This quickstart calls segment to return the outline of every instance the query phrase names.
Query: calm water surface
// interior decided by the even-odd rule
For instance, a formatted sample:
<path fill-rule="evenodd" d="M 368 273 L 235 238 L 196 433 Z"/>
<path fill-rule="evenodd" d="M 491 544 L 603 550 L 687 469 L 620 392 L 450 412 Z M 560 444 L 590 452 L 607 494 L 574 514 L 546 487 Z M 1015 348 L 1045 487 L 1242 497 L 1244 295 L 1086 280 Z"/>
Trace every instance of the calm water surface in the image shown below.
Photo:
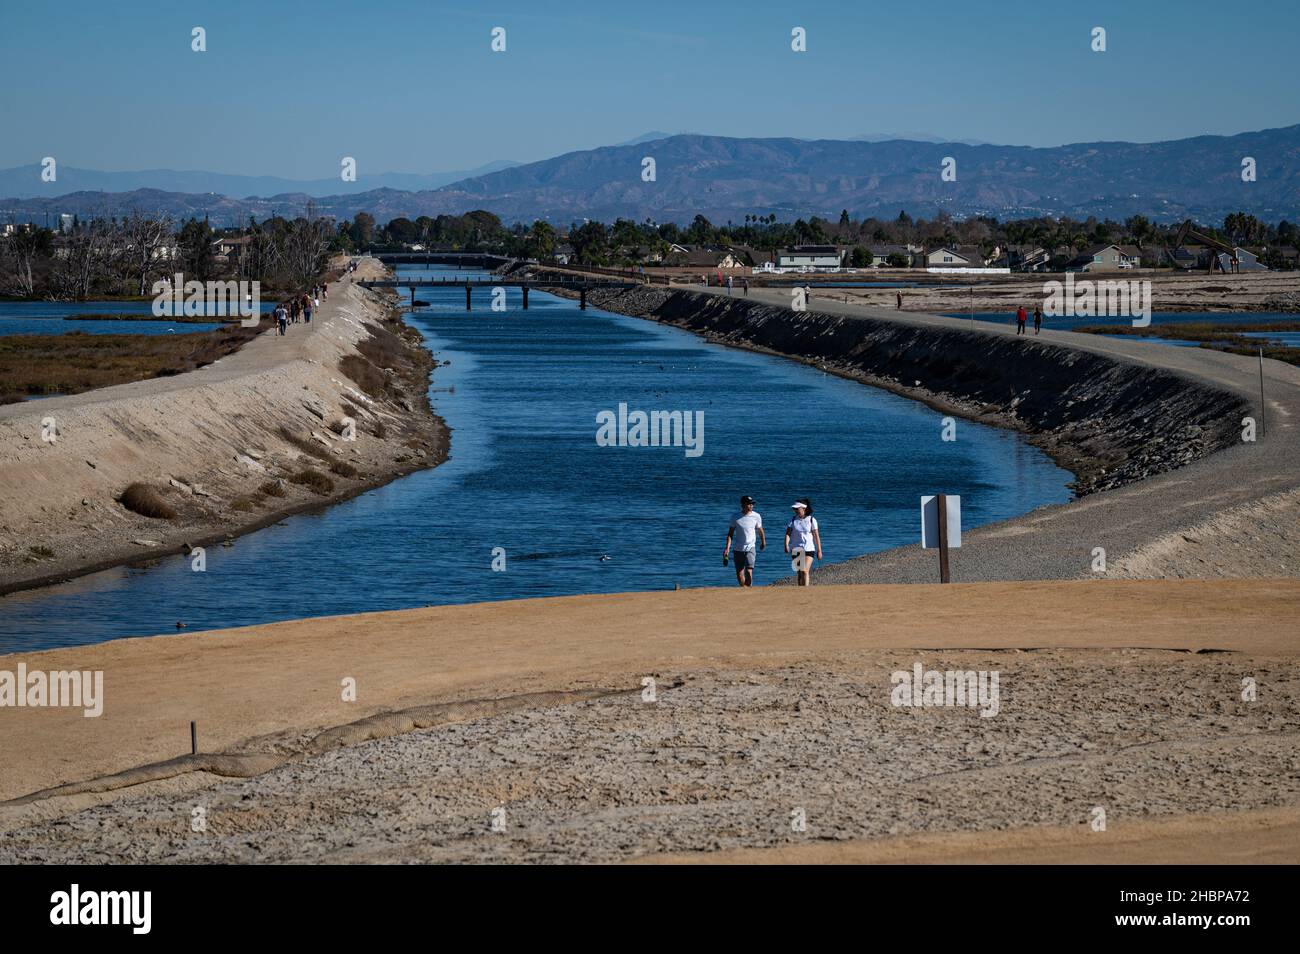
<path fill-rule="evenodd" d="M 767 528 L 770 549 L 757 560 L 759 584 L 791 572 L 779 544 L 794 496 L 812 497 L 829 561 L 917 541 L 919 496 L 939 491 L 962 495 L 965 528 L 1016 515 L 1041 505 L 1068 501 L 1070 475 L 1014 433 L 959 421 L 956 442 L 941 442 L 941 416 L 922 405 L 778 358 L 727 349 L 680 331 L 536 293 L 527 312 L 518 309 L 518 289 L 509 289 L 509 311 L 492 313 L 486 288 L 476 294 L 476 311 L 465 313 L 463 290 L 422 289 L 419 294 L 431 304 L 408 317 L 441 361 L 432 384 L 432 403 L 452 429 L 450 461 L 316 514 L 300 516 L 208 551 L 206 573 L 192 572 L 187 557 L 164 558 L 146 569 L 118 568 L 48 589 L 0 598 L 0 653 L 86 643 L 122 636 L 174 632 L 179 620 L 191 631 L 300 617 L 462 602 L 596 592 L 734 585 L 734 574 L 720 563 L 726 529 L 740 494 L 754 495 Z M 622 403 L 633 409 L 704 411 L 704 453 L 688 459 L 682 447 L 599 447 L 595 416 Z M 506 571 L 492 571 L 492 550 L 505 549 Z"/>

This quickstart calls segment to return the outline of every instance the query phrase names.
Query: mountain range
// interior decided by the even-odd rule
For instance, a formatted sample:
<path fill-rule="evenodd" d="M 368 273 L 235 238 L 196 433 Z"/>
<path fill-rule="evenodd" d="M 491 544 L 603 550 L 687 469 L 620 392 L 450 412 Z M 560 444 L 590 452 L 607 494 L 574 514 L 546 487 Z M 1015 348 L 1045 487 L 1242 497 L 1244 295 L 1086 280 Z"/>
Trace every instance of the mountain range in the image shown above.
<path fill-rule="evenodd" d="M 519 164 L 511 161 L 495 161 L 473 169 L 430 173 L 383 173 L 359 177 L 355 182 L 344 182 L 339 175 L 329 179 L 296 180 L 272 176 L 249 176 L 200 171 L 184 171 L 161 169 L 118 172 L 107 172 L 59 165 L 55 183 L 41 182 L 41 165 L 33 164 L 0 170 L 0 195 L 18 198 L 39 198 L 93 191 L 126 192 L 142 189 L 187 193 L 215 193 L 225 196 L 252 197 L 299 193 L 314 196 L 354 194 L 379 188 L 389 188 L 412 191 L 432 190 L 453 182 L 501 170 Z"/>
<path fill-rule="evenodd" d="M 199 192 L 156 187 L 112 192 L 80 191 L 57 197 L 22 197 L 0 200 L 0 220 L 34 218 L 68 212 L 86 215 L 121 214 L 130 210 L 210 217 L 216 226 L 245 221 L 248 215 L 301 214 L 311 200 L 319 213 L 344 218 L 366 210 L 380 220 L 488 209 L 508 222 L 546 219 L 561 225 L 588 218 L 610 221 L 617 217 L 685 222 L 699 213 L 718 223 L 773 213 L 781 220 L 818 215 L 833 219 L 846 209 L 854 216 L 894 217 L 904 210 L 915 217 L 947 212 L 955 217 L 990 215 L 1003 219 L 1043 215 L 1122 218 L 1139 213 L 1159 222 L 1189 218 L 1215 223 L 1231 212 L 1246 211 L 1267 220 L 1300 219 L 1300 125 L 1227 136 L 1208 136 L 1154 143 L 1094 142 L 1047 148 L 898 139 L 806 140 L 787 138 L 741 138 L 680 134 L 573 152 L 548 159 L 473 174 L 435 188 L 374 187 L 377 177 L 360 182 L 366 191 L 323 194 L 300 188 L 263 197 L 234 198 L 218 189 Z M 1254 181 L 1242 178 L 1247 159 L 1253 161 Z"/>

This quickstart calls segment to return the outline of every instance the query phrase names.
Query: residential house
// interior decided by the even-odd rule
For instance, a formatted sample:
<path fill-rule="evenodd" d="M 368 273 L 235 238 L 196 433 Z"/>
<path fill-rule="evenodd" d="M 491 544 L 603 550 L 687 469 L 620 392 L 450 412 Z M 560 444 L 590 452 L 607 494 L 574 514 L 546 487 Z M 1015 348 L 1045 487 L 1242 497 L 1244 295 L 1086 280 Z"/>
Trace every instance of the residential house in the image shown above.
<path fill-rule="evenodd" d="M 212 242 L 214 255 L 218 260 L 227 262 L 232 261 L 238 262 L 242 260 L 252 242 L 252 236 L 234 236 L 230 237 L 219 237 Z"/>
<path fill-rule="evenodd" d="M 1087 272 L 1124 270 L 1139 267 L 1141 263 L 1141 252 L 1133 246 L 1121 246 L 1114 244 L 1099 244 L 1085 250 L 1067 265 L 1067 271 L 1080 271 Z"/>
<path fill-rule="evenodd" d="M 1017 271 L 1033 272 L 1045 270 L 1052 256 L 1051 251 L 1040 246 L 1024 245 L 1013 245 L 1008 247 L 1002 259 L 999 264 Z"/>
<path fill-rule="evenodd" d="M 778 251 L 777 266 L 783 269 L 811 268 L 816 269 L 837 269 L 841 267 L 842 259 L 838 247 L 833 245 L 802 245 Z"/>
<path fill-rule="evenodd" d="M 872 263 L 873 267 L 890 267 L 888 261 L 891 256 L 896 256 L 896 260 L 900 259 L 906 264 L 902 267 L 910 267 L 917 264 L 917 250 L 911 246 L 887 244 L 868 246 L 873 259 Z"/>
<path fill-rule="evenodd" d="M 1238 260 L 1238 270 L 1243 272 L 1268 270 L 1267 266 L 1260 263 L 1258 254 L 1242 247 L 1236 246 L 1234 251 Z M 1218 258 L 1222 270 L 1226 272 L 1231 271 L 1231 257 L 1225 253 L 1219 253 Z"/>
<path fill-rule="evenodd" d="M 717 269 L 731 269 L 745 267 L 738 255 L 729 249 L 717 246 L 699 246 L 697 247 L 686 247 L 686 251 L 670 251 L 664 260 L 665 264 L 682 267 Z"/>
<path fill-rule="evenodd" d="M 775 250 L 760 249 L 749 246 L 735 246 L 732 251 L 743 263 L 760 270 L 772 270 L 766 266 L 775 267 L 776 259 L 776 254 Z"/>
<path fill-rule="evenodd" d="M 927 267 L 960 268 L 982 268 L 986 263 L 981 251 L 967 246 L 956 249 L 942 248 L 933 250 L 925 254 L 924 260 Z"/>

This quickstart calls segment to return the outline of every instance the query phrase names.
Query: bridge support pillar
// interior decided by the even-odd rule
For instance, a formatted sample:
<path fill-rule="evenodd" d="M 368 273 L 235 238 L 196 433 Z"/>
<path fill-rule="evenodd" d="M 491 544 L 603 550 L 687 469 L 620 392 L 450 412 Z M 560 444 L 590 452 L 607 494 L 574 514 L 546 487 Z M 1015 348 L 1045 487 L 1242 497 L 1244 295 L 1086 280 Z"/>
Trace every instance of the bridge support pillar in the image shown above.
<path fill-rule="evenodd" d="M 522 306 L 523 310 L 528 310 L 528 301 L 529 289 L 527 285 L 522 286 Z"/>
<path fill-rule="evenodd" d="M 466 311 L 471 311 L 472 307 L 471 300 L 471 294 L 472 286 L 467 282 L 465 286 L 466 302 Z"/>
<path fill-rule="evenodd" d="M 587 306 L 587 290 L 585 286 L 581 288 L 580 295 L 580 310 L 585 310 Z"/>

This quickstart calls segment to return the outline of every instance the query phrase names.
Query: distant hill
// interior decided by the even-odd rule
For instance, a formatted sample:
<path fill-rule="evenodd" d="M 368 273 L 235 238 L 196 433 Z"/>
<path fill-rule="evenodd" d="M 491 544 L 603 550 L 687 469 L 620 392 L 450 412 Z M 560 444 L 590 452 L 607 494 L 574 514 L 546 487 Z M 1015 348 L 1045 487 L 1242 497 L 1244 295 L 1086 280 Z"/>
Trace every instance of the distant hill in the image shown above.
<path fill-rule="evenodd" d="M 294 180 L 270 176 L 244 176 L 201 171 L 155 170 L 112 172 L 82 169 L 59 165 L 56 183 L 43 183 L 40 178 L 41 166 L 35 164 L 0 170 L 0 196 L 23 198 L 49 197 L 89 191 L 126 192 L 145 189 L 181 193 L 213 193 L 235 197 L 265 197 L 291 193 L 319 196 L 354 194 L 379 188 L 390 188 L 414 191 L 435 189 L 452 182 L 501 170 L 518 164 L 510 161 L 496 161 L 473 169 L 423 174 L 407 173 L 382 173 L 372 175 L 362 168 L 357 182 L 345 182 L 339 177 L 315 180 Z"/>
<path fill-rule="evenodd" d="M 380 220 L 488 209 L 509 222 L 544 218 L 563 225 L 586 217 L 609 221 L 617 217 L 688 221 L 698 212 L 719 223 L 775 213 L 782 220 L 819 215 L 833 219 L 845 208 L 854 216 L 895 217 L 901 210 L 926 218 L 942 210 L 958 217 L 990 215 L 1003 219 L 1039 215 L 1122 218 L 1140 213 L 1160 222 L 1192 217 L 1214 223 L 1230 212 L 1247 211 L 1267 220 L 1300 219 L 1300 125 L 1230 136 L 1210 136 L 1148 144 L 1097 142 L 1045 148 L 907 140 L 863 141 L 731 138 L 691 134 L 580 151 L 466 178 L 433 190 L 379 188 L 348 195 L 339 191 L 314 199 L 319 212 L 347 218 L 364 209 Z M 49 213 L 116 214 L 135 208 L 185 215 L 209 213 L 217 225 L 255 215 L 302 213 L 311 194 L 302 189 L 256 199 L 142 190 L 119 194 L 83 192 L 58 198 L 0 200 L 0 220 Z M 1257 182 L 1241 181 L 1243 157 L 1256 160 Z M 939 172 L 946 156 L 956 160 L 956 181 L 943 181 Z M 642 159 L 655 159 L 656 181 L 641 181 Z"/>

